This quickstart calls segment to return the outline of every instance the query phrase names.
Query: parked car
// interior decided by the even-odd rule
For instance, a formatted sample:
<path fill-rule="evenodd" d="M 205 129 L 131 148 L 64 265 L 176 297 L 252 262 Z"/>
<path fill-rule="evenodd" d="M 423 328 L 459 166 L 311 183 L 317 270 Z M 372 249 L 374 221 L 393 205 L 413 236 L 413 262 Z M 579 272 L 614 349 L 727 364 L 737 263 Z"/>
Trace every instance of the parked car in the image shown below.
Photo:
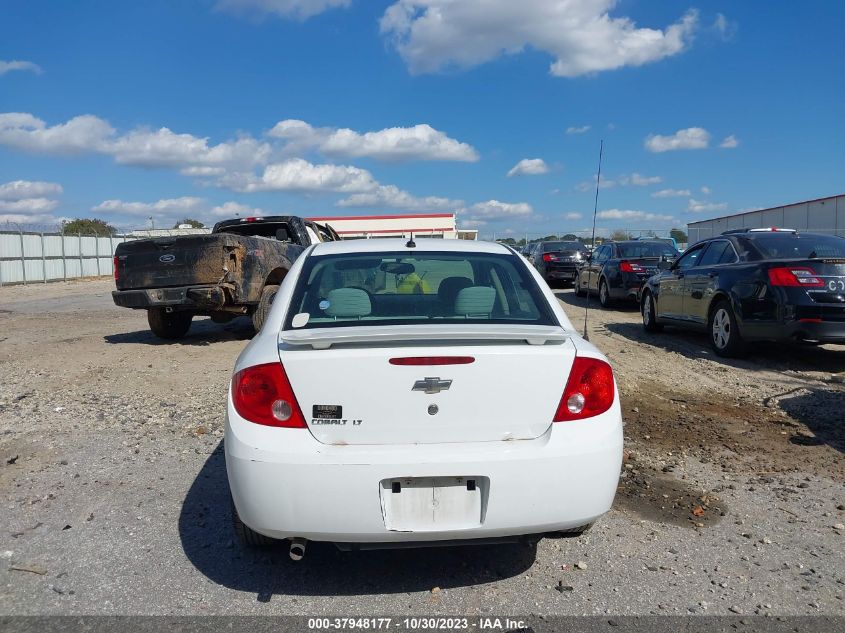
<path fill-rule="evenodd" d="M 641 307 L 644 329 L 656 333 L 665 325 L 675 325 L 708 331 L 714 351 L 721 356 L 741 356 L 748 341 L 799 339 L 845 344 L 845 238 L 783 229 L 748 229 L 728 232 L 692 245 L 674 264 L 661 264 L 662 271 L 649 279 L 642 293 Z"/>
<path fill-rule="evenodd" d="M 610 509 L 618 482 L 622 447 L 622 424 L 618 394 L 610 365 L 598 350 L 578 335 L 552 293 L 521 255 L 501 244 L 462 241 L 381 239 L 317 244 L 303 253 L 284 280 L 264 327 L 237 359 L 229 393 L 224 445 L 236 532 L 245 544 L 258 545 L 289 538 L 292 558 L 302 557 L 307 540 L 375 546 L 513 538 L 534 534 L 581 531 Z M 427 281 L 427 287 L 409 293 L 400 291 L 411 274 Z M 531 380 L 513 380 L 530 372 Z"/>
<path fill-rule="evenodd" d="M 637 240 L 652 241 L 657 241 L 661 242 L 666 243 L 672 246 L 675 250 L 680 252 L 677 241 L 674 237 L 652 237 L 641 236 L 633 239 Z"/>
<path fill-rule="evenodd" d="M 679 255 L 676 249 L 664 241 L 633 240 L 629 241 L 606 242 L 596 248 L 578 272 L 575 283 L 575 291 L 579 296 L 589 293 L 597 293 L 602 307 L 610 308 L 616 300 L 638 301 L 640 289 L 647 279 L 657 271 L 658 263 L 662 260 L 674 261 Z"/>
<path fill-rule="evenodd" d="M 534 251 L 537 247 L 539 243 L 537 242 L 528 242 L 523 248 L 521 252 L 523 256 L 530 260 Z"/>
<path fill-rule="evenodd" d="M 534 266 L 547 283 L 551 286 L 559 282 L 571 283 L 576 277 L 577 271 L 587 258 L 588 252 L 586 248 L 580 241 L 549 241 L 540 242 L 532 253 L 530 259 Z"/>
<path fill-rule="evenodd" d="M 240 315 L 251 316 L 256 331 L 261 328 L 280 283 L 296 258 L 311 244 L 340 238 L 330 227 L 309 222 L 295 216 L 272 216 L 239 218 L 218 222 L 209 234 L 166 237 L 125 242 L 118 245 L 114 258 L 114 273 L 117 290 L 112 293 L 114 303 L 119 306 L 146 310 L 151 331 L 163 339 L 180 339 L 188 333 L 194 315 L 208 315 L 216 322 L 226 322 Z"/>

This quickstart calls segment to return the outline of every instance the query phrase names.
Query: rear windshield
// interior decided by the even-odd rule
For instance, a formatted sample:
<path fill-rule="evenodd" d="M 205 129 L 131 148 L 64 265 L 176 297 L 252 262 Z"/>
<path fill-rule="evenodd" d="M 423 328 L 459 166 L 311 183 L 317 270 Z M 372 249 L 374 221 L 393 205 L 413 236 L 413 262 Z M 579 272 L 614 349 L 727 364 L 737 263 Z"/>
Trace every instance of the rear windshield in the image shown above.
<path fill-rule="evenodd" d="M 671 245 L 661 242 L 634 242 L 632 243 L 621 243 L 617 244 L 620 256 L 626 258 L 635 258 L 658 257 L 664 256 L 670 258 L 675 258 L 680 254 Z"/>
<path fill-rule="evenodd" d="M 825 258 L 845 258 L 845 238 L 833 236 L 806 234 L 763 234 L 750 238 L 764 259 L 802 259 Z"/>
<path fill-rule="evenodd" d="M 253 222 L 234 225 L 221 228 L 219 232 L 239 235 L 244 236 L 271 237 L 276 237 L 277 230 L 284 229 L 292 238 L 290 226 L 286 223 L 280 222 Z"/>
<path fill-rule="evenodd" d="M 520 258 L 510 254 L 424 252 L 410 256 L 405 252 L 385 252 L 314 256 L 307 258 L 293 295 L 285 329 L 291 329 L 294 315 L 308 313 L 304 328 L 432 323 L 504 323 L 534 325 L 558 325 L 544 296 Z"/>
<path fill-rule="evenodd" d="M 575 250 L 582 251 L 586 248 L 579 242 L 547 242 L 543 244 L 543 252 L 573 251 Z"/>

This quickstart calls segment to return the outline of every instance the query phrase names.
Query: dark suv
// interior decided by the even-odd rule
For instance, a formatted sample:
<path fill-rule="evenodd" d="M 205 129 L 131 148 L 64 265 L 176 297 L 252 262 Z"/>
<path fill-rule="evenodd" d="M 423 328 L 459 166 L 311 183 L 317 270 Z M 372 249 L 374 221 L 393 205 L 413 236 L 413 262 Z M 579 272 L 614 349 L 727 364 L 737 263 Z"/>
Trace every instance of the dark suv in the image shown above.
<path fill-rule="evenodd" d="M 661 264 L 662 271 L 649 279 L 642 292 L 641 307 L 644 328 L 650 332 L 659 331 L 665 325 L 676 325 L 708 331 L 714 351 L 721 356 L 741 356 L 747 341 L 796 339 L 845 344 L 845 238 L 780 229 L 745 229 L 725 233 L 698 243 L 690 248 L 673 264 Z"/>
<path fill-rule="evenodd" d="M 549 241 L 539 243 L 529 257 L 530 261 L 550 286 L 558 282 L 564 282 L 571 283 L 576 277 L 578 268 L 583 264 L 588 255 L 587 248 L 579 241 Z"/>

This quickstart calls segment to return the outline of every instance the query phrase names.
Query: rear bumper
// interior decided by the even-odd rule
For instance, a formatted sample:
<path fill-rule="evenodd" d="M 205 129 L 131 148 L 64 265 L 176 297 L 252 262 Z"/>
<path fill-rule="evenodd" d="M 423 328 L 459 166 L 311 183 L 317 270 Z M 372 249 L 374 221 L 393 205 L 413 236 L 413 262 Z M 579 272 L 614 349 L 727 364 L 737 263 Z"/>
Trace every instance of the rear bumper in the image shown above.
<path fill-rule="evenodd" d="M 576 265 L 559 264 L 552 268 L 547 266 L 545 270 L 544 276 L 546 280 L 573 281 L 577 274 L 578 269 Z"/>
<path fill-rule="evenodd" d="M 172 287 L 164 288 L 115 291 L 112 292 L 113 301 L 117 306 L 130 308 L 143 309 L 154 307 L 173 307 L 203 309 L 219 309 L 226 303 L 226 296 L 222 287 L 216 285 L 206 286 Z"/>
<path fill-rule="evenodd" d="M 308 430 L 262 427 L 241 419 L 229 402 L 225 439 L 227 473 L 235 506 L 243 522 L 255 531 L 276 538 L 300 537 L 312 540 L 351 543 L 424 542 L 506 537 L 567 530 L 590 523 L 610 509 L 617 487 L 622 455 L 622 424 L 618 399 L 609 412 L 588 420 L 553 424 L 542 437 L 525 441 L 400 445 L 328 445 L 317 442 Z M 387 529 L 383 482 L 392 478 L 464 477 L 483 482 L 481 519 L 476 524 L 459 528 L 408 530 Z"/>
<path fill-rule="evenodd" d="M 776 323 L 766 324 L 750 324 L 746 322 L 742 326 L 742 333 L 745 338 L 751 340 L 770 340 L 799 339 L 819 341 L 825 343 L 832 343 L 845 344 L 845 321 L 828 321 L 796 320 L 783 324 Z"/>
<path fill-rule="evenodd" d="M 639 302 L 641 289 L 645 284 L 648 279 L 638 277 L 636 273 L 623 273 L 621 276 L 611 279 L 609 283 L 609 287 L 608 291 L 611 298 L 617 300 L 626 300 Z"/>

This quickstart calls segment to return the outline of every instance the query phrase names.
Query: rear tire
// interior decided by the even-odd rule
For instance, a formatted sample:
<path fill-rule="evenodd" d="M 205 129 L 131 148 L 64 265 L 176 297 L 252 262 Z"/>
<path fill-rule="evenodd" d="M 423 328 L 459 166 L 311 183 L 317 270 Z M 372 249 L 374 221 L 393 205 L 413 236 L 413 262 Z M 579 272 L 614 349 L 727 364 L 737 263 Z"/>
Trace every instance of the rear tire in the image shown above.
<path fill-rule="evenodd" d="M 609 288 L 605 279 L 601 279 L 599 286 L 599 300 L 602 308 L 608 309 L 612 307 L 614 302 L 610 295 Z"/>
<path fill-rule="evenodd" d="M 656 317 L 656 307 L 653 296 L 650 292 L 646 292 L 643 297 L 641 308 L 644 331 L 651 333 L 656 333 L 662 331 L 663 325 L 657 322 Z"/>
<path fill-rule="evenodd" d="M 253 548 L 265 548 L 271 546 L 276 543 L 276 540 L 254 531 L 243 523 L 239 516 L 235 507 L 234 502 L 232 502 L 231 507 L 233 524 L 233 528 L 239 541 L 243 546 Z"/>
<path fill-rule="evenodd" d="M 711 344 L 716 354 L 725 357 L 741 357 L 746 351 L 746 346 L 743 340 L 733 311 L 729 302 L 721 299 L 711 310 L 708 326 Z"/>
<path fill-rule="evenodd" d="M 151 331 L 160 338 L 170 340 L 175 340 L 183 338 L 190 329 L 193 313 L 188 311 L 180 311 L 166 312 L 164 308 L 151 308 L 147 309 L 148 323 Z"/>
<path fill-rule="evenodd" d="M 252 323 L 257 334 L 260 331 L 268 316 L 274 299 L 279 289 L 279 285 L 266 285 L 262 290 L 261 296 L 257 305 L 252 314 Z"/>
<path fill-rule="evenodd" d="M 581 287 L 580 279 L 580 275 L 575 277 L 574 284 L 574 289 L 575 295 L 582 298 L 585 294 Z"/>

